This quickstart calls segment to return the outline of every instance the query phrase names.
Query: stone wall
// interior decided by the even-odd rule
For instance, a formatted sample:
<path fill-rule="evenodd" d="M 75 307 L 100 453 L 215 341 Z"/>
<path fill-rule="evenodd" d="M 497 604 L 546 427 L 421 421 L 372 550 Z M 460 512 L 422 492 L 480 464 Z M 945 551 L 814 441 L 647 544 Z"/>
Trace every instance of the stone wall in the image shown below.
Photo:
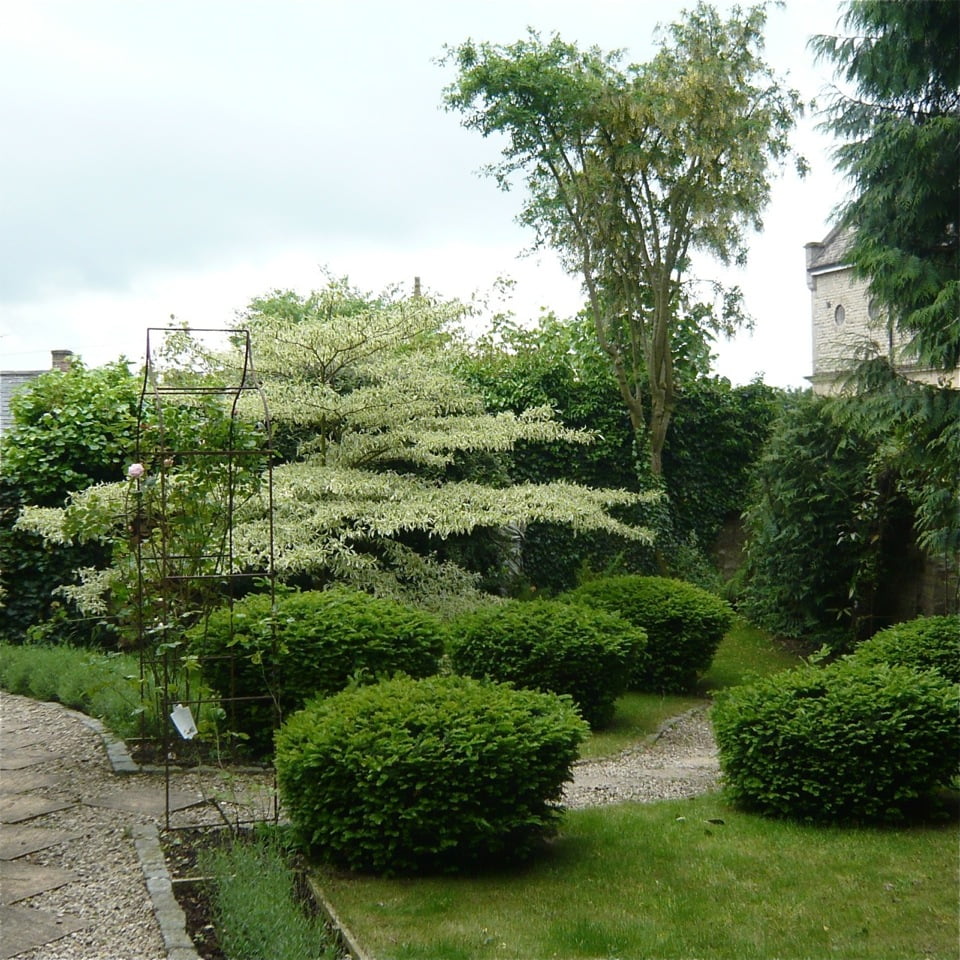
<path fill-rule="evenodd" d="M 929 557 L 915 546 L 911 531 L 904 531 L 905 536 L 901 548 L 893 551 L 895 562 L 880 588 L 873 629 L 880 629 L 893 623 L 913 619 L 919 617 L 960 613 L 960 558 Z M 729 582 L 745 561 L 746 536 L 741 518 L 730 514 L 720 531 L 710 554 L 723 580 Z"/>

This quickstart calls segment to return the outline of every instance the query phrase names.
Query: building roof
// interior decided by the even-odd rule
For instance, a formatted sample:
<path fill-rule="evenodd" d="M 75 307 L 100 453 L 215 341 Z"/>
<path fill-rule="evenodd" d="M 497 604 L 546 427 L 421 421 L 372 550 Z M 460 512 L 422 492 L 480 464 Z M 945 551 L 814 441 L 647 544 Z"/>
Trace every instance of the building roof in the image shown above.
<path fill-rule="evenodd" d="M 849 226 L 836 225 L 822 241 L 805 244 L 806 256 L 806 268 L 808 273 L 824 272 L 849 265 L 847 254 L 852 243 L 855 230 Z"/>
<path fill-rule="evenodd" d="M 34 379 L 47 371 L 43 370 L 34 370 L 30 371 L 0 371 L 0 437 L 13 426 L 13 420 L 10 408 L 10 400 L 16 391 Z"/>
<path fill-rule="evenodd" d="M 71 350 L 58 349 L 51 351 L 51 367 L 37 370 L 0 370 L 0 438 L 13 427 L 13 419 L 10 407 L 11 398 L 20 389 L 39 376 L 52 370 L 69 371 L 73 355 Z"/>

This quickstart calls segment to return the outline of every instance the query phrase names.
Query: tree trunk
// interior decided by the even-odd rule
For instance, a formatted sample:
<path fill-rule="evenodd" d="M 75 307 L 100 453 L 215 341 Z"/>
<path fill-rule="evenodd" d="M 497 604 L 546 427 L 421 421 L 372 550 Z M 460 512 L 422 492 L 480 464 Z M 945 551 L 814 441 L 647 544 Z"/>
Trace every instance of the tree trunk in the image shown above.
<path fill-rule="evenodd" d="M 650 463 L 652 475 L 661 478 L 663 471 L 662 453 L 672 413 L 662 397 L 655 395 L 652 399 L 651 407 L 650 444 Z"/>
<path fill-rule="evenodd" d="M 669 333 L 670 305 L 670 285 L 668 280 L 655 288 L 654 315 L 652 323 L 652 334 L 645 346 L 651 397 L 650 440 L 650 457 L 651 471 L 655 477 L 661 477 L 663 472 L 662 453 L 665 443 L 674 405 L 673 361 Z"/>

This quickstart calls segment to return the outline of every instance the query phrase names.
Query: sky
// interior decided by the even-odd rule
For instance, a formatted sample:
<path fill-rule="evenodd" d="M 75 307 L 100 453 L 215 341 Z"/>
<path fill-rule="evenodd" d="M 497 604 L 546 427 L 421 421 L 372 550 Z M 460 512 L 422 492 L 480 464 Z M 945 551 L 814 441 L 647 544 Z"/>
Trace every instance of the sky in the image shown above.
<path fill-rule="evenodd" d="M 571 317 L 582 303 L 580 288 L 549 253 L 527 254 L 533 235 L 515 222 L 523 189 L 503 193 L 480 169 L 498 158 L 497 144 L 461 127 L 459 116 L 442 109 L 442 91 L 454 76 L 438 62 L 446 46 L 474 40 L 510 44 L 531 28 L 580 44 L 625 49 L 628 61 L 643 62 L 656 53 L 656 25 L 677 20 L 691 3 L 678 0 L 478 0 L 472 3 L 422 0 L 0 0 L 0 124 L 4 142 L 0 163 L 0 370 L 45 369 L 52 349 L 71 349 L 92 367 L 121 357 L 142 363 L 148 329 L 175 323 L 207 328 L 230 327 L 251 298 L 279 288 L 305 293 L 324 284 L 324 269 L 372 292 L 419 277 L 426 292 L 442 298 L 486 299 L 500 276 L 514 280 L 512 298 L 496 305 L 526 323 L 545 309 Z M 698 276 L 739 284 L 756 328 L 716 345 L 715 372 L 739 384 L 760 377 L 774 386 L 802 387 L 811 371 L 810 295 L 806 285 L 803 244 L 824 238 L 847 187 L 832 167 L 833 140 L 815 128 L 821 117 L 808 109 L 794 136 L 812 171 L 802 180 L 790 166 L 776 178 L 762 233 L 752 237 L 747 267 L 728 271 L 706 259 L 696 264 Z M 824 101 L 833 78 L 831 64 L 816 63 L 806 44 L 811 34 L 836 32 L 839 0 L 790 0 L 770 11 L 766 39 L 767 61 L 807 100 Z"/>

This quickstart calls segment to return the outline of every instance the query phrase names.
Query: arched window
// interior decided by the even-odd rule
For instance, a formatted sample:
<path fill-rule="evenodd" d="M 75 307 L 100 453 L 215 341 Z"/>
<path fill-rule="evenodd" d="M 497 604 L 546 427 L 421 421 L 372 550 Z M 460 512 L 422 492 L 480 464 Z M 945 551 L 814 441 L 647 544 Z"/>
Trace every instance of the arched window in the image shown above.
<path fill-rule="evenodd" d="M 845 322 L 845 309 L 842 304 L 838 304 L 834 311 L 834 320 L 836 325 L 839 326 Z"/>

